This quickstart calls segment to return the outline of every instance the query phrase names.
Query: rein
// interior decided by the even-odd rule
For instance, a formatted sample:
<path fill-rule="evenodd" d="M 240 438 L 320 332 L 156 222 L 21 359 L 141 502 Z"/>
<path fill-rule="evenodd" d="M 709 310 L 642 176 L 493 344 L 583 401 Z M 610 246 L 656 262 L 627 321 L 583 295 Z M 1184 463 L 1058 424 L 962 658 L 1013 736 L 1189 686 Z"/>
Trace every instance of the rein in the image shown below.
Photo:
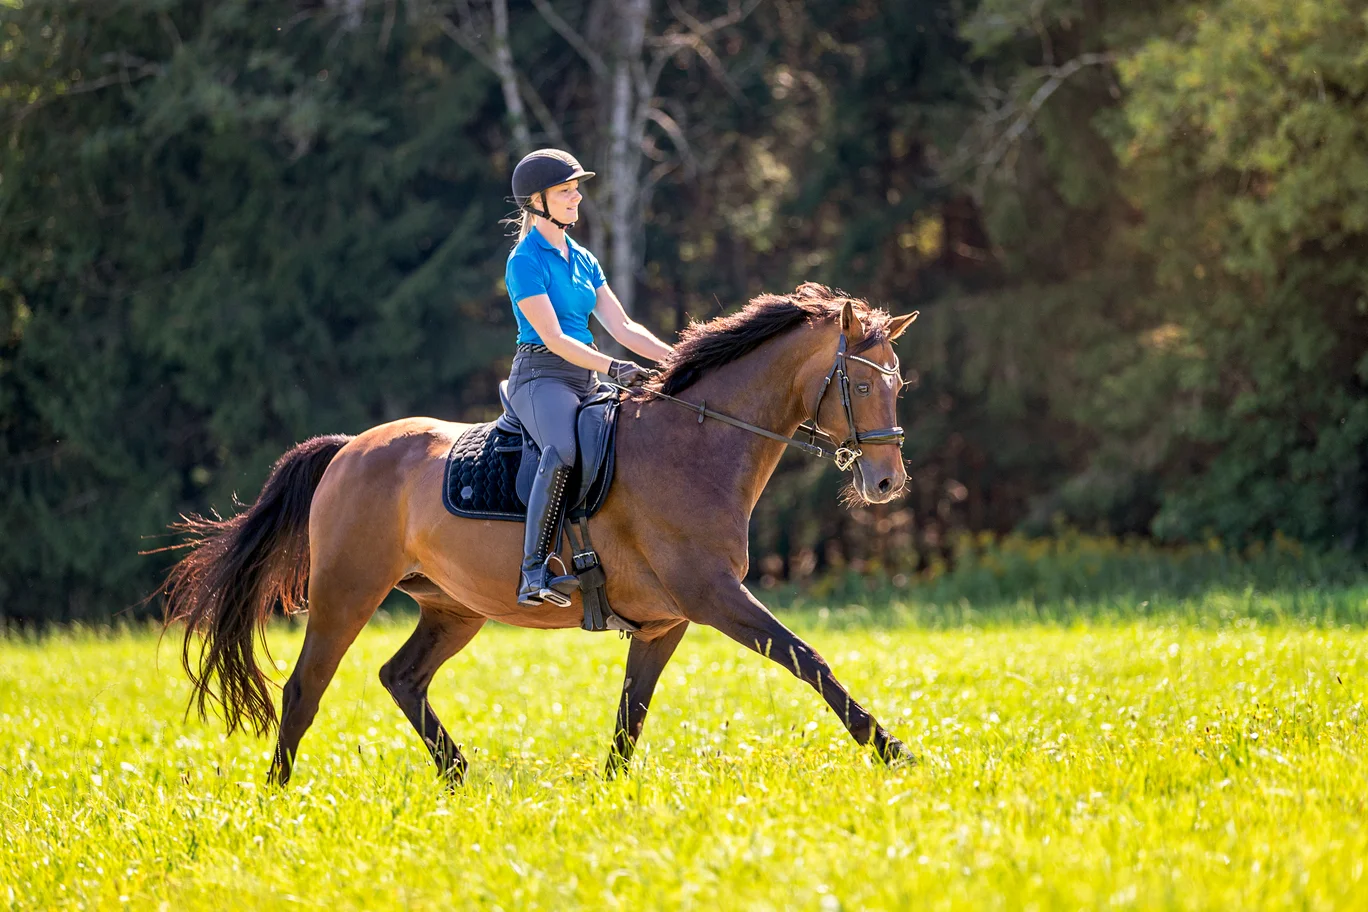
<path fill-rule="evenodd" d="M 709 418 L 792 447 L 819 458 L 831 458 L 840 471 L 850 471 L 864 454 L 860 445 L 894 444 L 901 448 L 905 437 L 903 428 L 896 426 L 861 433 L 855 425 L 847 362 L 853 360 L 873 368 L 886 376 L 897 376 L 897 370 L 888 368 L 867 359 L 847 353 L 847 337 L 842 331 L 834 363 L 826 376 L 809 420 L 799 426 L 808 433 L 808 441 L 783 435 L 708 408 L 705 401 L 696 404 L 648 387 L 636 388 L 654 397 L 679 404 L 697 415 L 699 424 Z M 837 379 L 849 434 L 842 442 L 817 424 L 817 414 L 833 379 Z M 830 448 L 816 442 L 819 435 L 832 444 Z M 626 387 L 607 381 L 620 389 L 632 391 Z"/>

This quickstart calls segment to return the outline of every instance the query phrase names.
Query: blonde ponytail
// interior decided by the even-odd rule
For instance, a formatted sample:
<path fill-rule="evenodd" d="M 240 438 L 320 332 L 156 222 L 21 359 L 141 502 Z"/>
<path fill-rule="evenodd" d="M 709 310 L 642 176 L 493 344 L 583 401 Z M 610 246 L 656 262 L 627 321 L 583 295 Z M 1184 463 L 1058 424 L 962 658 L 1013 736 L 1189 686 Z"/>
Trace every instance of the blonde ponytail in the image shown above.
<path fill-rule="evenodd" d="M 533 228 L 535 223 L 535 216 L 529 211 L 522 210 L 517 214 L 511 215 L 500 220 L 500 224 L 509 230 L 509 236 L 516 234 L 516 242 L 520 242 L 526 238 Z"/>

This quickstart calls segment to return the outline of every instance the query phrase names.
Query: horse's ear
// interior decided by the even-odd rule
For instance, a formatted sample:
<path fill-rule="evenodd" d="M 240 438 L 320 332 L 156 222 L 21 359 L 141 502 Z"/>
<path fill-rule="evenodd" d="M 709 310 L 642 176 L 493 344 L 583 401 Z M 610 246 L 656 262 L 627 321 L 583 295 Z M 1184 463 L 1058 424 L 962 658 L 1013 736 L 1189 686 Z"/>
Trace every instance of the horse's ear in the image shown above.
<path fill-rule="evenodd" d="M 863 336 L 863 328 L 855 312 L 852 301 L 848 299 L 843 302 L 840 317 L 840 327 L 842 332 L 851 337 L 857 339 Z"/>
<path fill-rule="evenodd" d="M 908 327 L 919 317 L 919 311 L 914 311 L 905 315 L 892 318 L 889 324 L 889 342 L 893 341 L 903 334 Z"/>

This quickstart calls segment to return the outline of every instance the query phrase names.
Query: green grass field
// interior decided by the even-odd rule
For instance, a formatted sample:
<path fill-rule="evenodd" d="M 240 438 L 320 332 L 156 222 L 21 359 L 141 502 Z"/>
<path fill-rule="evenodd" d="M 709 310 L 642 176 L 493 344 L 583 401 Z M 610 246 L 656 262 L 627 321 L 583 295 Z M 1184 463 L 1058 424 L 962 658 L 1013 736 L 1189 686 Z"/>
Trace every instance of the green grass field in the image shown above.
<path fill-rule="evenodd" d="M 792 621 L 828 659 L 841 680 L 920 756 L 918 766 L 889 772 L 851 742 L 817 697 L 785 672 L 708 630 L 692 629 L 663 677 L 632 775 L 609 783 L 600 778 L 627 646 L 613 636 L 487 628 L 433 683 L 433 703 L 471 759 L 469 782 L 454 795 L 440 789 L 425 751 L 378 683 L 376 671 L 408 634 L 409 619 L 376 620 L 349 653 L 304 744 L 294 784 L 282 793 L 262 786 L 270 743 L 181 718 L 188 690 L 178 665 L 178 641 L 143 631 L 0 640 L 0 906 L 7 908 L 208 908 L 799 909 L 1368 908 L 1364 706 L 1368 632 L 1307 621 L 1198 624 L 1147 619 L 1074 626 L 1018 624 L 944 630 L 843 624 L 806 613 Z M 301 642 L 298 628 L 273 631 L 274 654 L 284 668 Z"/>

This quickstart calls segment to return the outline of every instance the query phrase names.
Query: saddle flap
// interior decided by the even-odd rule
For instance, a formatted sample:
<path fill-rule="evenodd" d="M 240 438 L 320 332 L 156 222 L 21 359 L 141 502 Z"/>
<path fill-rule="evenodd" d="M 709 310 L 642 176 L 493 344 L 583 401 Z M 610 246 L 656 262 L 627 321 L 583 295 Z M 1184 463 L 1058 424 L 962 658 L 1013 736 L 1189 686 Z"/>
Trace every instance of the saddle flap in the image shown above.
<path fill-rule="evenodd" d="M 521 436 L 521 460 L 516 476 L 515 491 L 520 501 L 524 506 L 527 504 L 540 459 L 540 449 L 525 430 L 520 430 Z"/>
<path fill-rule="evenodd" d="M 581 508 L 596 510 L 604 495 L 611 475 L 612 444 L 619 399 L 616 388 L 603 385 L 585 399 L 579 408 L 576 421 L 577 453 L 576 467 L 579 480 L 576 492 L 567 505 L 569 512 Z M 516 480 L 516 492 L 522 503 L 527 504 L 541 451 L 524 431 L 522 461 Z M 590 495 L 598 483 L 596 503 L 590 504 Z"/>
<path fill-rule="evenodd" d="M 619 402 L 619 394 L 616 388 L 602 385 L 581 404 L 577 417 L 577 435 L 579 451 L 580 483 L 578 492 L 571 506 L 572 510 L 585 505 L 600 475 L 611 476 L 611 466 L 606 464 L 611 461 L 614 449 L 612 445 Z"/>

